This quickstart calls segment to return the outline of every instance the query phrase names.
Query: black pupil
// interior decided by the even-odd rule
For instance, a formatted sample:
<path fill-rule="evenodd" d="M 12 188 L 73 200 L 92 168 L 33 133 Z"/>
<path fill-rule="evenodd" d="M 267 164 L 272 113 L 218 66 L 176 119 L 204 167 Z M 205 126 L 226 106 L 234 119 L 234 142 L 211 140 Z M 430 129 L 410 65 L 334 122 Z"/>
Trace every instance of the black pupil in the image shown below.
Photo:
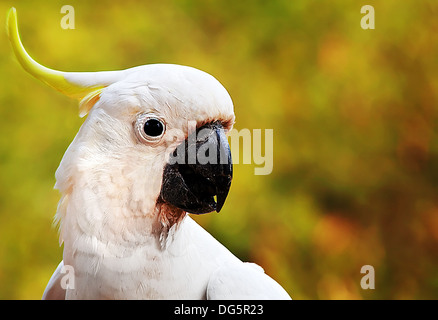
<path fill-rule="evenodd" d="M 146 121 L 144 127 L 144 131 L 148 136 L 157 137 L 155 136 L 160 136 L 163 132 L 164 128 L 162 123 L 159 120 L 155 119 L 150 119 Z"/>

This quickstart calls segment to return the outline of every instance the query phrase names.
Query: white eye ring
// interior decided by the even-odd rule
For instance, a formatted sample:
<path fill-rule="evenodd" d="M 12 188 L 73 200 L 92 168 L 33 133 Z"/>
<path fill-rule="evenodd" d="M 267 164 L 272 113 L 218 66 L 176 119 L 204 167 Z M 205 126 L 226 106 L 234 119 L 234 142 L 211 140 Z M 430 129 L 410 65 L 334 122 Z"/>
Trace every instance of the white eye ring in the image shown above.
<path fill-rule="evenodd" d="M 134 130 L 137 137 L 140 141 L 155 144 L 159 142 L 163 136 L 166 130 L 166 124 L 164 120 L 156 115 L 151 113 L 142 113 L 137 116 L 137 119 L 134 125 Z"/>

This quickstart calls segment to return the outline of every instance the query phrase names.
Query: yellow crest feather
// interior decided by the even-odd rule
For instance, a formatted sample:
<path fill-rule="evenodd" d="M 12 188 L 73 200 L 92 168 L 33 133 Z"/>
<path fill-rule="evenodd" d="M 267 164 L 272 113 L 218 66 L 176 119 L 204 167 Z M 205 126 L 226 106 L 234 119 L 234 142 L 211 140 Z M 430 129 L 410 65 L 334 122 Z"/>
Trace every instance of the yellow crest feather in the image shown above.
<path fill-rule="evenodd" d="M 82 116 L 86 115 L 91 108 L 98 100 L 104 86 L 100 85 L 84 86 L 68 81 L 65 76 L 66 72 L 51 69 L 44 66 L 35 61 L 26 51 L 21 41 L 18 29 L 17 16 L 16 10 L 13 6 L 8 12 L 6 21 L 7 33 L 11 43 L 14 52 L 19 62 L 23 68 L 33 76 L 66 95 L 74 98 L 83 99 L 80 105 L 80 115 Z"/>

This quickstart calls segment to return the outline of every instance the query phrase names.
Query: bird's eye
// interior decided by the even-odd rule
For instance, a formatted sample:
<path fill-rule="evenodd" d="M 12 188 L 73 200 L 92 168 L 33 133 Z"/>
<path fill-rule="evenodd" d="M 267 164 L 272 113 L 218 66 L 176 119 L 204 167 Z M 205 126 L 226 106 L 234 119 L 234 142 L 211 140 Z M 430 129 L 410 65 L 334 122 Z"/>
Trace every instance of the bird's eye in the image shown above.
<path fill-rule="evenodd" d="M 146 121 L 143 128 L 144 129 L 144 133 L 149 136 L 154 137 L 161 136 L 164 131 L 164 125 L 160 120 L 155 118 L 151 118 Z"/>
<path fill-rule="evenodd" d="M 162 119 L 158 118 L 156 115 L 148 114 L 140 114 L 137 118 L 135 125 L 135 129 L 137 136 L 141 140 L 148 142 L 159 142 L 164 133 L 166 128 L 165 123 Z"/>

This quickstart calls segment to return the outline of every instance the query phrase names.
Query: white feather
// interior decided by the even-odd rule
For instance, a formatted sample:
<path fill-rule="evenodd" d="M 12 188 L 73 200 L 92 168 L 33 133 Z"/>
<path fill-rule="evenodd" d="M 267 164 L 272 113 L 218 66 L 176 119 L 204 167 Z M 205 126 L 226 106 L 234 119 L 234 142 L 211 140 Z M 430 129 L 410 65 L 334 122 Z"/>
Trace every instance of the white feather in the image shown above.
<path fill-rule="evenodd" d="M 188 67 L 161 64 L 144 66 L 112 73 L 112 83 L 102 90 L 99 101 L 94 105 L 74 140 L 67 150 L 56 173 L 57 182 L 55 187 L 61 191 L 61 198 L 56 217 L 60 224 L 60 240 L 64 242 L 64 259 L 49 282 L 43 298 L 92 299 L 217 299 L 262 298 L 282 299 L 290 297 L 277 283 L 262 272 L 244 264 L 187 215 L 174 225 L 161 216 L 160 206 L 157 201 L 161 188 L 163 170 L 168 154 L 175 142 L 173 134 L 177 131 L 189 135 L 189 120 L 201 124 L 207 121 L 220 120 L 228 123 L 230 130 L 234 120 L 233 105 L 228 93 L 216 79 L 201 71 Z M 167 131 L 161 143 L 152 146 L 139 142 L 133 131 L 133 125 L 138 114 L 143 112 L 154 113 L 165 119 Z M 75 289 L 58 290 L 63 275 L 60 271 L 62 264 L 72 266 L 75 272 Z M 72 73 L 70 81 L 76 81 Z"/>

